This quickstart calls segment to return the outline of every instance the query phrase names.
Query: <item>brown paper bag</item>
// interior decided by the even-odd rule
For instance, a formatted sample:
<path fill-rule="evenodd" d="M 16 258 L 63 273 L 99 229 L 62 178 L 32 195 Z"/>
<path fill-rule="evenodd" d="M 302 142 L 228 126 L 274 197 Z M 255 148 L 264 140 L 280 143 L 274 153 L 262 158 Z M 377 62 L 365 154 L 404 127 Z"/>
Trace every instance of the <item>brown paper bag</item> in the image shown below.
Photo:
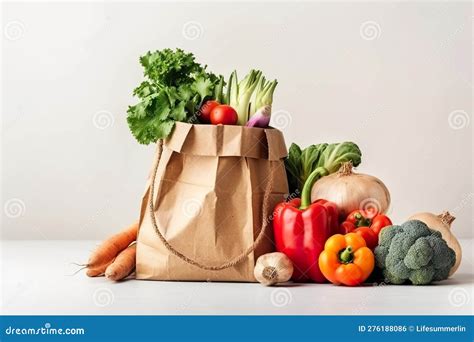
<path fill-rule="evenodd" d="M 137 260 L 136 279 L 207 281 L 255 281 L 253 273 L 255 263 L 258 256 L 274 250 L 273 235 L 269 218 L 276 203 L 284 200 L 288 188 L 283 158 L 288 154 L 282 133 L 276 129 L 251 128 L 239 126 L 192 125 L 178 122 L 171 136 L 158 149 L 153 167 L 142 202 L 139 231 L 137 242 Z"/>

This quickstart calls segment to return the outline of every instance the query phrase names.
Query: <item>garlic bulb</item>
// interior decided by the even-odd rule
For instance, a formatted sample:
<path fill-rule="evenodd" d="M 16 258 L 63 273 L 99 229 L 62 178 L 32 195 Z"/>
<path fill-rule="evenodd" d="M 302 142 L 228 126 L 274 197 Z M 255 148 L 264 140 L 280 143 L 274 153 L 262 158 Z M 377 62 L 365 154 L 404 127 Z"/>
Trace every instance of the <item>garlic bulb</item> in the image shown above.
<path fill-rule="evenodd" d="M 269 286 L 274 284 L 288 281 L 291 277 L 293 273 L 293 265 L 291 261 L 285 254 L 278 252 L 268 253 L 260 256 L 257 260 L 254 270 L 254 276 L 261 284 Z"/>
<path fill-rule="evenodd" d="M 462 256 L 462 250 L 460 245 L 456 237 L 451 230 L 451 224 L 456 218 L 446 211 L 441 214 L 437 215 L 432 213 L 424 212 L 415 214 L 410 217 L 409 220 L 418 220 L 423 222 L 430 228 L 438 231 L 442 234 L 442 238 L 446 241 L 449 247 L 455 251 L 456 255 L 456 261 L 454 265 L 451 269 L 449 275 L 450 276 L 454 274 L 458 268 L 461 262 Z"/>
<path fill-rule="evenodd" d="M 344 218 L 354 210 L 362 209 L 373 213 L 374 215 L 378 213 L 382 214 L 386 212 L 390 205 L 390 194 L 387 188 L 382 181 L 375 177 L 370 175 L 355 173 L 352 170 L 352 162 L 347 162 L 342 165 L 339 171 L 330 175 L 321 178 L 313 186 L 311 194 L 311 203 L 319 199 L 324 199 L 332 202 L 336 204 L 339 210 L 340 215 Z"/>

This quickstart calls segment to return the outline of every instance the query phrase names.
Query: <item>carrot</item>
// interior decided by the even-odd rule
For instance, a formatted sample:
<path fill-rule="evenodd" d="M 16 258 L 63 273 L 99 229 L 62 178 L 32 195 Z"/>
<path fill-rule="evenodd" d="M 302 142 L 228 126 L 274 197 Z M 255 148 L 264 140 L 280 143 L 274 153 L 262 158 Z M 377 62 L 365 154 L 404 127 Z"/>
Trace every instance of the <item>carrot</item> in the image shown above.
<path fill-rule="evenodd" d="M 116 258 L 113 263 L 112 263 L 106 268 L 105 275 L 108 279 L 113 280 L 120 280 L 126 277 L 131 274 L 135 267 L 136 257 L 136 244 L 133 244 L 121 252 Z"/>
<path fill-rule="evenodd" d="M 112 260 L 110 261 L 101 265 L 93 267 L 87 267 L 87 270 L 86 275 L 90 277 L 104 276 L 106 268 L 114 261 Z"/>
<path fill-rule="evenodd" d="M 126 249 L 132 242 L 136 241 L 138 230 L 138 221 L 124 230 L 112 236 L 103 242 L 91 255 L 87 264 L 88 272 L 87 270 L 87 275 L 93 277 L 103 275 L 107 267 L 112 263 L 119 253 Z"/>

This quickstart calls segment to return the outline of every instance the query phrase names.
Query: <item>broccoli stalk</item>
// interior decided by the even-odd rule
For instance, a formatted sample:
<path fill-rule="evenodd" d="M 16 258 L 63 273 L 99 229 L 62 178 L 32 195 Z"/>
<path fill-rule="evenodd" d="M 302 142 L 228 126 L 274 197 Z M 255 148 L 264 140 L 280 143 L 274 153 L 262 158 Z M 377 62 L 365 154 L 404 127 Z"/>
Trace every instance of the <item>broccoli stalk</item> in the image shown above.
<path fill-rule="evenodd" d="M 408 281 L 415 285 L 422 285 L 429 284 L 434 281 L 440 281 L 448 278 L 450 270 L 455 263 L 456 258 L 454 250 L 450 249 L 445 240 L 443 240 L 440 232 L 431 229 L 424 223 L 417 220 L 410 220 L 401 225 L 394 225 L 383 229 L 380 234 L 379 239 L 379 246 L 375 249 L 376 265 L 382 269 L 386 282 L 394 284 L 403 284 Z"/>

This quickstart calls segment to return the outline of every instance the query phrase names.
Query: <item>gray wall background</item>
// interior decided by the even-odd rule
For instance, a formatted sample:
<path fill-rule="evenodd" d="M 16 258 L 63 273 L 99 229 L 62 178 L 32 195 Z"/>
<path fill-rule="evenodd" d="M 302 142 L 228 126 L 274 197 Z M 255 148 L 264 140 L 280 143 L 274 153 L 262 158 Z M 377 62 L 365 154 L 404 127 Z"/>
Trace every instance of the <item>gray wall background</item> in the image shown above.
<path fill-rule="evenodd" d="M 178 46 L 194 53 L 199 61 L 208 65 L 213 71 L 228 75 L 235 67 L 241 75 L 251 68 L 261 68 L 267 76 L 277 78 L 280 82 L 275 95 L 273 124 L 283 130 L 288 145 L 294 141 L 304 146 L 312 143 L 354 140 L 363 150 L 363 162 L 358 171 L 377 175 L 391 190 L 392 200 L 391 217 L 399 222 L 415 212 L 450 210 L 458 217 L 453 226 L 459 237 L 472 237 L 473 214 L 472 127 L 472 11 L 470 3 L 393 2 L 375 3 L 310 3 L 144 3 L 124 2 L 115 3 L 4 3 L 2 14 L 2 189 L 2 238 L 7 239 L 101 239 L 136 219 L 141 195 L 152 160 L 154 146 L 140 146 L 130 134 L 125 119 L 127 106 L 134 103 L 131 93 L 143 76 L 137 58 L 146 51 Z"/>

